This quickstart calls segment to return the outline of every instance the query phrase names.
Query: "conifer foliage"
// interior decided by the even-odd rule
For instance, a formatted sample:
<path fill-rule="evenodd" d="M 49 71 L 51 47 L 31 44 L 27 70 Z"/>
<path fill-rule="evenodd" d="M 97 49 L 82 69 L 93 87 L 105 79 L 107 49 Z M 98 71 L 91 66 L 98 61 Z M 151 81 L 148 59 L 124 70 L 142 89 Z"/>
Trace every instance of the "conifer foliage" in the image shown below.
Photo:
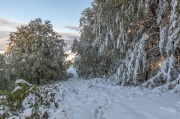
<path fill-rule="evenodd" d="M 6 89 L 7 85 L 7 81 L 5 77 L 5 71 L 4 73 L 5 64 L 4 55 L 0 54 L 0 83 L 1 81 L 0 86 L 0 90 Z"/>
<path fill-rule="evenodd" d="M 44 24 L 40 18 L 33 20 L 26 26 L 22 26 L 17 28 L 17 31 L 11 33 L 10 36 L 9 41 L 9 45 L 5 54 L 7 58 L 7 62 L 12 65 L 14 73 L 15 74 L 17 78 L 21 78 L 26 80 L 31 83 L 35 83 L 40 84 L 45 81 L 48 80 L 56 80 L 60 79 L 61 80 L 65 79 L 66 75 L 66 70 L 64 64 L 65 56 L 63 48 L 66 45 L 61 37 L 58 33 L 54 32 L 52 24 L 50 24 L 50 21 L 45 21 Z"/>
<path fill-rule="evenodd" d="M 118 81 L 119 84 L 124 85 L 131 84 L 135 85 L 138 84 L 142 84 L 145 86 L 153 87 L 160 84 L 166 84 L 168 89 L 174 88 L 179 82 L 180 66 L 179 59 L 180 61 L 180 42 L 179 38 L 180 30 L 180 9 L 178 0 L 132 0 L 94 0 L 91 7 L 84 10 L 82 16 L 80 20 L 81 34 L 80 40 L 73 47 L 73 49 L 76 49 L 77 57 L 75 61 L 75 65 L 80 76 L 85 77 L 89 77 L 96 76 L 94 77 L 110 76 Z"/>

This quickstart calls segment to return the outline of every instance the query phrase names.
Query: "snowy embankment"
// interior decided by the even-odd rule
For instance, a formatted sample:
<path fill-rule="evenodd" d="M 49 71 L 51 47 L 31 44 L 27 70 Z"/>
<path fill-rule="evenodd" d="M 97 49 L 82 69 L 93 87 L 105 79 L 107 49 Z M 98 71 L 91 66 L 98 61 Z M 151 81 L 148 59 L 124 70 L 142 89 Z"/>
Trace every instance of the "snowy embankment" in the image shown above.
<path fill-rule="evenodd" d="M 156 90 L 141 89 L 137 87 L 122 87 L 113 85 L 113 82 L 106 79 L 102 79 L 98 78 L 94 79 L 86 80 L 76 78 L 72 78 L 67 81 L 61 82 L 51 85 L 52 86 L 58 87 L 55 97 L 55 100 L 60 100 L 58 108 L 54 108 L 52 107 L 46 110 L 42 109 L 42 112 L 46 111 L 49 115 L 49 119 L 180 119 L 180 95 L 175 93 L 167 92 L 161 93 Z M 25 118 L 28 116 L 31 109 L 28 108 L 22 112 Z M 73 70 L 72 68 L 67 71 L 72 72 Z"/>

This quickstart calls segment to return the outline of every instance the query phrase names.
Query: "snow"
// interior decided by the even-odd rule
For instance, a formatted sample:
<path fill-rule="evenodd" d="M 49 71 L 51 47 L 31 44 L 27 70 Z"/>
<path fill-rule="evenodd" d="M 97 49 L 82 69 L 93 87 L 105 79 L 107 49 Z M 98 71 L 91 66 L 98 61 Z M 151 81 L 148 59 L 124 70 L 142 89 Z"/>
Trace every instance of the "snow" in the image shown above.
<path fill-rule="evenodd" d="M 160 94 L 158 91 L 153 90 L 143 89 L 132 87 L 126 87 L 114 86 L 110 85 L 105 79 L 93 79 L 89 80 L 75 79 L 71 79 L 66 82 L 61 82 L 65 88 L 65 94 L 64 99 L 62 103 L 63 109 L 66 114 L 66 119 L 176 119 L 180 118 L 180 105 L 179 103 L 180 95 L 168 92 Z M 53 119 L 55 116 L 53 114 Z M 59 118 L 58 116 L 55 118 Z"/>
<path fill-rule="evenodd" d="M 76 54 L 73 54 L 71 50 L 69 50 L 64 53 L 68 54 L 68 58 L 67 56 L 66 61 L 72 61 L 74 59 L 75 55 Z"/>
<path fill-rule="evenodd" d="M 24 110 L 21 116 L 21 118 L 23 118 L 30 117 L 32 113 L 33 108 L 29 108 L 25 110 Z"/>
<path fill-rule="evenodd" d="M 16 86 L 18 87 L 14 87 L 16 88 L 12 91 L 15 92 L 20 89 L 22 88 L 20 86 Z"/>
<path fill-rule="evenodd" d="M 4 54 L 5 51 L 0 51 L 0 54 Z"/>
<path fill-rule="evenodd" d="M 31 84 L 26 81 L 22 79 L 17 79 L 19 80 L 16 80 L 15 84 L 28 84 L 26 85 L 31 86 Z"/>
<path fill-rule="evenodd" d="M 137 87 L 130 87 L 120 86 L 116 85 L 116 82 L 106 79 L 98 78 L 86 80 L 78 78 L 76 73 L 73 67 L 70 67 L 68 70 L 69 73 L 73 73 L 74 77 L 66 81 L 60 82 L 46 86 L 42 86 L 41 88 L 48 91 L 49 93 L 54 92 L 55 94 L 54 100 L 58 103 L 58 108 L 56 108 L 52 105 L 48 108 L 39 107 L 42 114 L 46 111 L 49 115 L 49 119 L 180 119 L 180 95 L 171 91 L 162 92 L 158 89 L 150 90 L 145 88 Z M 27 97 L 23 102 L 24 111 L 19 115 L 22 117 L 29 117 L 33 109 L 24 103 L 29 102 Z M 54 86 L 58 89 L 53 89 Z"/>
<path fill-rule="evenodd" d="M 78 74 L 77 73 L 74 69 L 74 66 L 72 66 L 67 69 L 67 73 L 72 73 L 73 75 L 73 77 L 78 78 Z"/>

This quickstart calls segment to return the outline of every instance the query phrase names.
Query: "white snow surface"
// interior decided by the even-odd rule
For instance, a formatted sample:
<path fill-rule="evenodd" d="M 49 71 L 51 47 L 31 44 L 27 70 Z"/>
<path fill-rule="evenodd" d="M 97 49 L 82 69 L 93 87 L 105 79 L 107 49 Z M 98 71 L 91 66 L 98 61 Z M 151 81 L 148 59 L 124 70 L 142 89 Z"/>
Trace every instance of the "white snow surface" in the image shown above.
<path fill-rule="evenodd" d="M 50 115 L 51 119 L 59 118 L 57 119 L 180 119 L 180 95 L 169 92 L 161 93 L 151 90 L 132 87 L 124 87 L 109 85 L 109 82 L 106 82 L 106 79 L 93 79 L 89 80 L 77 79 L 74 78 L 60 84 L 64 87 L 64 97 L 61 103 L 60 108 Z M 62 115 L 58 115 L 63 112 L 65 113 Z"/>
<path fill-rule="evenodd" d="M 16 88 L 12 91 L 15 92 L 20 89 L 22 88 L 20 86 L 16 86 L 18 87 L 14 87 Z"/>
<path fill-rule="evenodd" d="M 78 78 L 78 75 L 75 69 L 74 70 L 74 66 L 70 66 L 67 70 L 67 73 L 72 73 L 74 78 Z"/>
<path fill-rule="evenodd" d="M 50 107 L 52 108 L 44 109 L 44 111 L 42 107 L 42 112 L 47 111 L 49 115 L 49 119 L 180 119 L 180 94 L 169 91 L 165 92 L 161 92 L 157 90 L 142 89 L 138 87 L 124 87 L 115 85 L 115 82 L 105 79 L 98 78 L 86 80 L 73 77 L 67 81 L 59 82 L 55 84 L 49 85 L 53 87 L 58 87 L 58 90 L 52 90 L 57 91 L 55 96 L 55 100 L 60 100 L 58 108 Z M 25 115 L 22 117 L 28 117 L 32 110 L 32 108 L 26 108 L 21 115 Z M 69 72 L 75 73 L 72 68 Z"/>
<path fill-rule="evenodd" d="M 22 79 L 17 79 L 19 80 L 16 80 L 15 84 L 28 84 L 26 85 L 31 86 L 31 84 L 26 81 Z"/>

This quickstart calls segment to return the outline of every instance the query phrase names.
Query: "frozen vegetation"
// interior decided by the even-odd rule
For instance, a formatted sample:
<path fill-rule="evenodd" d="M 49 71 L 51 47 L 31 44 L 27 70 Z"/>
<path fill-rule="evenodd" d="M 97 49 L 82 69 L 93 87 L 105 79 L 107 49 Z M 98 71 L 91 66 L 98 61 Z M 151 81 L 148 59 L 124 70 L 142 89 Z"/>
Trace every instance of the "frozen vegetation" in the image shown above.
<path fill-rule="evenodd" d="M 170 1 L 166 0 L 136 0 L 132 1 L 122 0 L 95 0 L 90 8 L 85 9 L 80 20 L 81 32 L 81 36 L 79 41 L 75 40 L 71 50 L 77 54 L 75 61 L 75 66 L 79 75 L 80 76 L 85 78 L 104 77 L 102 76 L 110 77 L 114 74 L 114 79 L 119 81 L 119 85 L 139 85 L 150 88 L 161 86 L 162 90 L 170 90 L 176 88 L 178 91 L 179 87 L 180 63 L 180 7 L 179 0 L 174 0 Z"/>
<path fill-rule="evenodd" d="M 73 77 L 67 81 L 59 82 L 53 84 L 41 86 L 40 89 L 44 91 L 44 92 L 48 91 L 49 95 L 50 96 L 43 99 L 50 102 L 49 106 L 37 104 L 40 107 L 31 107 L 31 104 L 35 103 L 35 95 L 30 94 L 29 96 L 25 98 L 22 102 L 23 109 L 18 112 L 17 110 L 16 114 L 10 114 L 9 119 L 24 119 L 32 116 L 36 109 L 39 115 L 39 118 L 60 119 L 180 119 L 180 96 L 177 92 L 176 94 L 171 91 L 162 92 L 158 89 L 150 90 L 139 87 L 128 87 L 120 86 L 116 85 L 116 82 L 106 79 L 98 78 L 86 80 L 80 79 L 77 77 Z M 72 67 L 67 72 L 71 72 L 76 75 L 76 73 Z M 6 108 L 5 107 L 3 111 L 1 105 L 0 116 Z M 52 94 L 54 94 L 53 100 L 49 101 Z"/>
<path fill-rule="evenodd" d="M 33 20 L 26 26 L 19 27 L 16 32 L 11 33 L 7 50 L 4 55 L 0 55 L 0 117 L 10 119 L 97 119 L 180 119 L 180 4 L 179 0 L 113 0 L 94 0 L 91 7 L 84 10 L 80 19 L 81 34 L 79 39 L 75 39 L 71 48 L 72 53 L 76 56 L 73 61 L 64 59 L 68 56 L 64 51 L 65 44 L 64 41 L 58 33 L 54 32 L 52 24 L 48 20 L 43 23 L 40 18 Z"/>

